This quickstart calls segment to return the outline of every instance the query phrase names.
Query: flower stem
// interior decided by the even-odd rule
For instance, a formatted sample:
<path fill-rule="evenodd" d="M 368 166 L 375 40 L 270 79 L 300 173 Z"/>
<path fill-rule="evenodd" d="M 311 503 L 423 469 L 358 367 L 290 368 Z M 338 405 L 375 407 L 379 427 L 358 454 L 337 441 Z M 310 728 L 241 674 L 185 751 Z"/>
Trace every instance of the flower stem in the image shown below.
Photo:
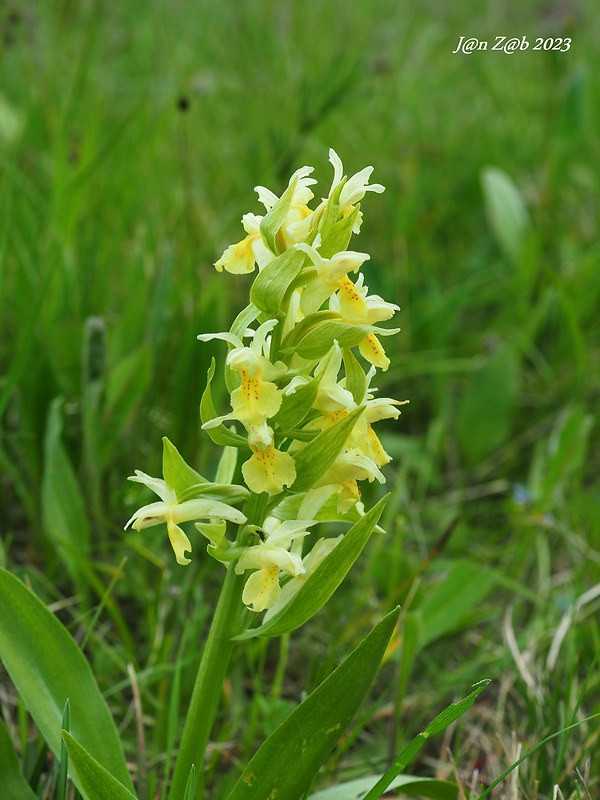
<path fill-rule="evenodd" d="M 202 790 L 202 767 L 222 688 L 234 645 L 232 637 L 239 633 L 248 621 L 248 613 L 241 600 L 245 577 L 235 573 L 235 566 L 232 562 L 228 567 L 199 667 L 186 719 L 167 800 L 183 800 L 190 771 L 194 765 L 197 777 L 195 796 L 198 800 Z M 250 493 L 244 511 L 249 524 L 261 525 L 265 516 L 267 495 Z M 243 534 L 243 526 L 239 527 L 238 537 Z"/>
<path fill-rule="evenodd" d="M 168 800 L 182 800 L 192 765 L 196 766 L 196 797 L 200 797 L 202 768 L 206 749 L 216 713 L 222 687 L 234 645 L 230 638 L 238 633 L 240 614 L 242 609 L 241 596 L 243 585 L 243 577 L 235 574 L 234 565 L 230 563 L 203 653 L 189 707 L 169 793 Z"/>

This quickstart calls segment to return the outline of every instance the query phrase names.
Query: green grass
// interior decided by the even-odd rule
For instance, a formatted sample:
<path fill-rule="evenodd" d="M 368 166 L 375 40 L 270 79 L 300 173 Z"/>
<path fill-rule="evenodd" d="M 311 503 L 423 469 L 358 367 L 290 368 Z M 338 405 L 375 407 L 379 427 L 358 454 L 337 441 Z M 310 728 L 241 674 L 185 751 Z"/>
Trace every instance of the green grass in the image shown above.
<path fill-rule="evenodd" d="M 597 402 L 600 346 L 598 261 L 599 59 L 594 40 L 600 17 L 591 0 L 574 7 L 533 2 L 483 8 L 477 3 L 320 2 L 86 3 L 14 3 L 0 6 L 2 88 L 0 92 L 0 521 L 2 562 L 29 582 L 82 640 L 135 760 L 136 742 L 127 664 L 134 666 L 145 712 L 148 798 L 159 782 L 177 705 L 190 692 L 201 641 L 221 577 L 197 547 L 191 567 L 177 568 L 161 530 L 124 534 L 121 526 L 147 495 L 124 480 L 136 468 L 159 474 L 161 436 L 168 435 L 189 462 L 208 475 L 216 467 L 217 450 L 200 430 L 198 405 L 214 346 L 197 342 L 197 333 L 224 330 L 242 305 L 248 280 L 214 273 L 212 265 L 226 245 L 241 238 L 240 215 L 258 208 L 251 187 L 263 183 L 279 193 L 292 170 L 313 163 L 324 194 L 331 180 L 326 150 L 333 145 L 350 174 L 370 163 L 387 193 L 365 197 L 363 234 L 351 246 L 372 253 L 365 275 L 371 290 L 402 306 L 400 336 L 386 340 L 392 364 L 379 393 L 412 400 L 384 441 L 395 460 L 386 470 L 392 494 L 381 534 L 324 611 L 291 639 L 289 654 L 257 641 L 237 653 L 208 773 L 223 795 L 259 742 L 311 688 L 324 678 L 376 620 L 399 601 L 403 607 L 400 634 L 372 698 L 323 774 L 323 782 L 379 769 L 443 707 L 481 677 L 495 682 L 445 739 L 428 742 L 412 772 L 458 778 L 466 788 L 492 782 L 516 757 L 553 732 L 600 710 L 598 669 L 600 556 Z M 550 797 L 557 782 L 565 797 L 586 797 L 576 773 L 591 758 L 590 793 L 598 792 L 598 727 L 587 723 L 554 740 L 521 766 L 516 782 L 529 797 Z M 527 210 L 516 253 L 494 224 L 493 195 L 483 192 L 483 169 L 494 166 L 510 178 Z M 570 52 L 452 53 L 461 34 L 493 41 L 497 34 L 572 37 Z M 23 709 L 7 687 L 2 706 L 33 770 L 37 749 Z M 270 691 L 280 658 L 287 659 L 286 679 Z M 127 561 L 109 596 L 103 596 L 125 555 Z M 502 796 L 517 797 L 507 782 Z"/>

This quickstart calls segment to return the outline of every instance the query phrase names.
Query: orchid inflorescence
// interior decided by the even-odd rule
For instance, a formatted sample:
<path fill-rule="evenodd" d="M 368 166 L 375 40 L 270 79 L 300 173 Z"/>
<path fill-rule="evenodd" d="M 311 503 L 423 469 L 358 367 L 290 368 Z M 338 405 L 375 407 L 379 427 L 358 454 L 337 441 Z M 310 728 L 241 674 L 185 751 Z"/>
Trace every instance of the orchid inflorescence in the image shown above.
<path fill-rule="evenodd" d="M 327 520 L 355 522 L 365 514 L 358 485 L 363 480 L 386 482 L 380 468 L 390 460 L 372 426 L 380 420 L 399 417 L 399 400 L 376 397 L 372 382 L 378 369 L 386 372 L 390 363 L 379 338 L 397 332 L 376 325 L 391 318 L 399 307 L 370 292 L 358 270 L 370 255 L 347 249 L 352 235 L 360 232 L 362 217 L 359 204 L 367 192 L 384 192 L 384 186 L 368 183 L 373 169 L 369 166 L 346 180 L 340 158 L 330 149 L 334 177 L 328 196 L 312 211 L 312 167 L 297 169 L 280 198 L 264 187 L 255 187 L 266 215 L 245 214 L 241 220 L 247 237 L 226 249 L 214 267 L 237 275 L 259 270 L 250 291 L 250 304 L 239 314 L 228 332 L 199 335 L 200 340 L 224 339 L 229 348 L 225 363 L 225 378 L 232 410 L 220 416 L 215 409 L 210 388 L 215 369 L 213 360 L 201 405 L 202 427 L 224 450 L 215 481 L 209 481 L 186 464 L 174 446 L 164 438 L 163 481 L 137 471 L 131 480 L 145 484 L 162 499 L 138 510 L 127 523 L 137 530 L 165 522 L 178 564 L 190 563 L 185 553 L 193 548 L 180 523 L 195 520 L 197 530 L 209 540 L 208 552 L 224 564 L 233 563 L 237 575 L 252 569 L 241 598 L 252 611 L 267 611 L 267 618 L 286 605 L 344 537 L 321 539 L 303 557 L 303 542 L 317 522 Z M 260 520 L 250 519 L 236 507 L 260 495 L 265 499 Z M 247 456 L 241 468 L 242 484 L 233 483 L 239 450 Z M 228 525 L 239 525 L 237 537 L 228 537 Z M 354 349 L 368 365 L 366 373 Z M 237 429 L 224 423 L 238 423 Z"/>

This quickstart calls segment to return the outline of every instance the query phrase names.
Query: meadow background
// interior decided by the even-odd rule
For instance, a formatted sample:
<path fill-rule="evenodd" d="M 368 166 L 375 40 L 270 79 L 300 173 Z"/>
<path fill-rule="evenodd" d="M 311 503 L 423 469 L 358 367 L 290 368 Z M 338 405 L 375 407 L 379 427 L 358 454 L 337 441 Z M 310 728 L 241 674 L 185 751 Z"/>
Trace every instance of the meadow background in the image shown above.
<path fill-rule="evenodd" d="M 218 452 L 200 429 L 198 405 L 214 346 L 198 343 L 196 334 L 227 329 L 247 295 L 248 279 L 216 273 L 212 265 L 227 245 L 242 238 L 241 215 L 259 209 L 252 187 L 260 183 L 280 194 L 296 167 L 314 164 L 322 196 L 332 181 L 327 149 L 334 146 L 350 175 L 369 163 L 387 192 L 365 197 L 363 230 L 352 246 L 373 256 L 364 270 L 370 290 L 400 305 L 401 335 L 384 340 L 393 364 L 380 380 L 382 394 L 412 401 L 383 437 L 394 460 L 386 469 L 392 497 L 383 522 L 388 534 L 372 537 L 366 554 L 321 614 L 283 643 L 253 642 L 237 652 L 208 770 L 214 797 L 224 795 L 257 745 L 391 607 L 402 604 L 401 625 L 373 693 L 321 775 L 321 784 L 378 770 L 448 702 L 466 695 L 472 682 L 489 677 L 494 681 L 463 720 L 426 746 L 411 772 L 459 779 L 467 797 L 546 736 L 600 709 L 600 522 L 596 409 L 600 383 L 598 244 L 600 13 L 595 2 L 399 3 L 395 0 L 197 2 L 20 2 L 0 3 L 0 563 L 30 583 L 82 643 L 125 738 L 127 754 L 148 798 L 152 798 L 171 742 L 180 695 L 173 691 L 175 673 L 186 698 L 222 574 L 197 540 L 192 565 L 178 568 L 163 529 L 124 533 L 123 524 L 150 496 L 125 479 L 135 468 L 160 475 L 161 439 L 165 434 L 200 471 L 210 475 Z M 556 783 L 566 797 L 599 796 L 600 725 L 589 722 L 555 739 L 522 765 L 496 796 L 551 797 Z M 7 678 L 0 675 L 0 705 L 33 782 L 44 773 L 45 752 Z M 571 37 L 570 51 L 452 54 L 461 35 L 494 41 L 496 36 Z M 136 674 L 143 711 L 143 742 L 136 721 L 132 674 Z M 384 492 L 378 485 L 364 491 L 367 504 Z"/>

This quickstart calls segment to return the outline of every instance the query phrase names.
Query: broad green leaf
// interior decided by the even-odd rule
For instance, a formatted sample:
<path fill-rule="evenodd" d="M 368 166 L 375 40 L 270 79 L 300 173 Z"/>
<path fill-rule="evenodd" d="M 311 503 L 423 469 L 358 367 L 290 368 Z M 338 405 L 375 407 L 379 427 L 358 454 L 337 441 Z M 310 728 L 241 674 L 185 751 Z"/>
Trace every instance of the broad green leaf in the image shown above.
<path fill-rule="evenodd" d="M 46 533 L 57 546 L 73 579 L 82 593 L 87 595 L 87 585 L 82 576 L 79 562 L 73 553 L 79 553 L 84 557 L 89 553 L 90 529 L 80 488 L 75 472 L 62 441 L 62 398 L 56 398 L 51 404 L 47 418 L 44 442 L 44 470 L 42 482 L 42 515 Z"/>
<path fill-rule="evenodd" d="M 319 387 L 320 379 L 314 378 L 307 383 L 298 387 L 294 393 L 284 396 L 281 407 L 272 420 L 281 430 L 290 430 L 302 423 L 311 409 L 315 401 Z"/>
<path fill-rule="evenodd" d="M 340 420 L 321 433 L 301 450 L 294 454 L 297 478 L 291 488 L 292 492 L 303 492 L 313 487 L 316 482 L 331 466 L 341 451 L 356 422 L 363 412 L 365 407 L 361 406 L 346 417 Z"/>
<path fill-rule="evenodd" d="M 341 348 L 350 348 L 356 346 L 370 333 L 387 333 L 386 329 L 380 329 L 375 326 L 366 324 L 354 324 L 333 320 L 321 323 L 312 329 L 295 347 L 295 352 L 302 357 L 311 360 L 320 359 L 328 353 L 335 339 Z"/>
<path fill-rule="evenodd" d="M 326 234 L 322 234 L 322 244 L 319 249 L 319 251 L 323 258 L 331 258 L 335 253 L 347 250 L 352 234 L 352 229 L 360 211 L 360 204 L 357 204 L 352 212 L 346 217 L 336 222 Z"/>
<path fill-rule="evenodd" d="M 370 791 L 365 795 L 364 800 L 378 800 L 389 787 L 392 781 L 405 770 L 408 765 L 412 762 L 429 737 L 440 732 L 466 712 L 474 703 L 476 698 L 490 683 L 490 679 L 484 679 L 473 686 L 474 690 L 465 698 L 457 703 L 453 703 L 449 706 L 439 715 L 416 737 L 404 748 L 394 763 Z"/>
<path fill-rule="evenodd" d="M 234 321 L 230 329 L 230 332 L 242 340 L 246 329 L 260 316 L 260 309 L 259 309 L 251 303 L 240 312 Z"/>
<path fill-rule="evenodd" d="M 326 502 L 312 518 L 321 522 L 330 521 L 352 523 L 361 521 L 364 518 L 357 511 L 356 506 L 352 506 L 346 513 L 342 513 L 337 510 L 338 500 L 337 493 Z M 289 495 L 276 506 L 270 513 L 278 519 L 283 521 L 288 520 L 295 520 L 299 518 L 299 511 L 304 498 L 303 494 Z"/>
<path fill-rule="evenodd" d="M 431 642 L 456 630 L 465 624 L 465 620 L 472 611 L 479 606 L 485 596 L 496 582 L 495 574 L 478 564 L 467 562 L 455 562 L 441 582 L 429 589 L 419 609 L 422 621 L 420 641 L 421 647 L 425 647 Z"/>
<path fill-rule="evenodd" d="M 3 722 L 0 719 L 0 797 L 10 800 L 39 800 L 25 779 L 20 769 L 18 758 L 10 735 Z"/>
<path fill-rule="evenodd" d="M 215 484 L 224 484 L 231 485 L 234 475 L 238 459 L 238 452 L 236 448 L 232 447 L 225 447 L 220 458 L 215 477 Z"/>
<path fill-rule="evenodd" d="M 181 495 L 192 486 L 200 484 L 208 483 L 207 479 L 202 476 L 187 464 L 180 454 L 176 447 L 171 443 L 167 437 L 163 437 L 163 457 L 162 461 L 163 475 L 165 482 L 175 491 L 178 501 L 182 503 Z"/>
<path fill-rule="evenodd" d="M 526 234 L 530 225 L 529 218 L 525 203 L 519 190 L 511 178 L 502 171 L 493 167 L 487 167 L 482 172 L 481 178 L 487 215 L 489 223 L 501 249 L 510 260 L 517 261 L 520 256 Z"/>
<path fill-rule="evenodd" d="M 405 795 L 416 797 L 430 798 L 430 800 L 457 800 L 458 794 L 458 786 L 453 782 L 409 775 L 399 775 L 388 785 L 388 790 L 400 789 L 400 796 Z M 308 800 L 361 800 L 370 789 L 380 780 L 382 776 L 367 776 L 319 791 L 314 794 L 309 795 Z"/>
<path fill-rule="evenodd" d="M 189 487 L 178 496 L 178 502 L 182 503 L 192 499 L 203 498 L 222 501 L 229 504 L 235 504 L 246 500 L 249 495 L 249 491 L 245 487 L 234 484 L 222 484 L 206 482 L 207 483 L 197 484 Z"/>
<path fill-rule="evenodd" d="M 325 310 L 315 312 L 307 316 L 298 323 L 294 327 L 286 336 L 283 340 L 281 346 L 281 352 L 294 352 L 297 346 L 308 333 L 321 323 L 331 320 L 341 320 L 342 318 L 339 313 L 332 311 Z"/>
<path fill-rule="evenodd" d="M 289 286 L 299 273 L 306 256 L 303 252 L 292 248 L 285 251 L 266 266 L 258 275 L 251 288 L 250 297 L 253 304 L 264 312 L 276 314 L 282 311 L 281 305 L 284 296 Z"/>
<path fill-rule="evenodd" d="M 260 231 L 268 246 L 275 254 L 279 253 L 279 249 L 277 245 L 277 234 L 287 215 L 290 209 L 298 178 L 295 178 L 272 208 L 268 212 L 263 218 L 260 224 Z"/>
<path fill-rule="evenodd" d="M 341 583 L 359 556 L 371 535 L 383 511 L 389 495 L 382 499 L 349 530 L 341 540 L 306 580 L 298 592 L 287 605 L 261 626 L 246 631 L 236 638 L 240 640 L 261 636 L 273 637 L 295 630 L 315 615 L 325 604 Z"/>
<path fill-rule="evenodd" d="M 282 800 L 294 800 L 302 797 L 312 783 L 317 772 L 342 735 L 367 694 L 377 672 L 398 618 L 399 609 L 395 609 L 383 618 L 359 645 L 331 675 L 299 706 L 285 720 L 268 738 L 252 759 L 229 795 L 227 800 L 256 800 L 260 798 L 278 798 Z"/>
<path fill-rule="evenodd" d="M 66 731 L 62 731 L 62 736 L 72 765 L 79 783 L 89 800 L 135 800 L 135 795 L 130 791 L 95 759 L 90 754 L 73 736 Z"/>
<path fill-rule="evenodd" d="M 214 357 L 207 373 L 207 384 L 201 399 L 200 408 L 200 413 L 203 424 L 219 416 L 214 406 L 211 390 L 211 383 L 214 376 L 216 366 Z M 224 424 L 221 424 L 217 427 L 205 429 L 209 436 L 217 444 L 227 446 L 249 448 L 248 443 L 246 439 L 226 428 Z"/>
<path fill-rule="evenodd" d="M 520 364 L 517 352 L 511 344 L 504 343 L 489 356 L 484 363 L 470 378 L 459 410 L 457 431 L 461 448 L 468 465 L 473 465 L 492 453 L 505 442 L 509 432 L 518 397 Z"/>
<path fill-rule="evenodd" d="M 345 348 L 342 352 L 346 378 L 345 386 L 352 395 L 355 403 L 359 404 L 363 402 L 365 396 L 367 384 L 367 379 L 364 371 L 351 349 Z"/>
<path fill-rule="evenodd" d="M 65 702 L 69 699 L 71 731 L 87 750 L 92 755 L 128 788 L 132 786 L 115 724 L 92 674 L 90 666 L 67 630 L 32 592 L 15 577 L 5 570 L 0 569 L 0 658 L 41 733 L 56 757 L 60 758 L 61 742 L 60 732 Z"/>

